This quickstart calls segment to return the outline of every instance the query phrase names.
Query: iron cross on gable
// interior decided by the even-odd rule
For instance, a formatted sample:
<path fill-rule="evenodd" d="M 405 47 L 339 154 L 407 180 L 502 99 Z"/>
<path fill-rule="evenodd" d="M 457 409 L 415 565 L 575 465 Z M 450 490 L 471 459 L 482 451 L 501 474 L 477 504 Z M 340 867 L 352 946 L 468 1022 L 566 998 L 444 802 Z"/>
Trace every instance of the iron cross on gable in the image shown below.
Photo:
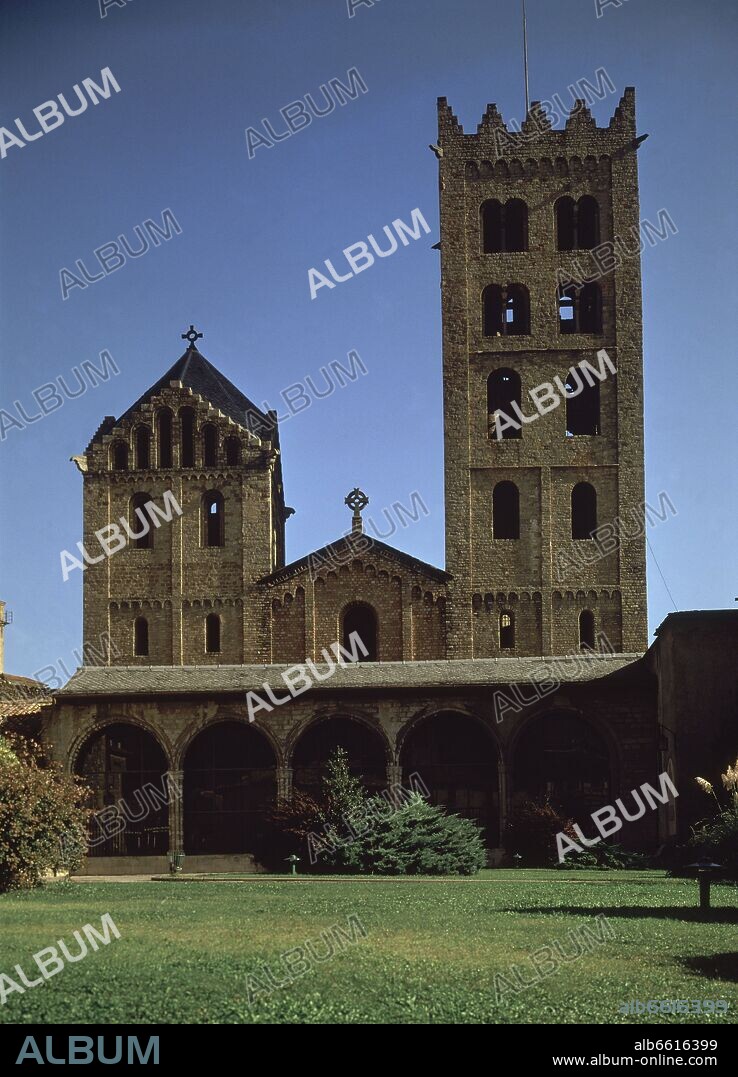
<path fill-rule="evenodd" d="M 195 342 L 199 339 L 203 337 L 202 333 L 195 330 L 193 325 L 191 324 L 188 332 L 181 334 L 182 339 L 188 340 L 190 347 L 195 347 Z"/>
<path fill-rule="evenodd" d="M 353 514 L 352 519 L 352 535 L 363 534 L 363 523 L 361 513 L 369 502 L 369 498 L 357 487 L 352 490 L 345 498 L 345 504 L 352 509 Z"/>

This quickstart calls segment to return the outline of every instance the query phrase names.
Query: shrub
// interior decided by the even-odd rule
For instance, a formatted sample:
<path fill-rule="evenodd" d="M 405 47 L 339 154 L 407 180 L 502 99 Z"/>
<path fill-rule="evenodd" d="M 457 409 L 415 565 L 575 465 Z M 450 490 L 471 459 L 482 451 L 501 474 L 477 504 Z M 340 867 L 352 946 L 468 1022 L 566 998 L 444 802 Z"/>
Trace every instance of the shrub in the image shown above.
<path fill-rule="evenodd" d="M 567 855 L 565 861 L 557 866 L 564 869 L 591 868 L 598 868 L 602 870 L 617 869 L 640 869 L 648 867 L 651 859 L 645 854 L 627 850 L 620 846 L 601 842 L 591 849 Z"/>
<path fill-rule="evenodd" d="M 472 874 L 485 864 L 486 853 L 480 832 L 474 823 L 431 806 L 418 794 L 396 795 L 392 801 L 380 796 L 371 798 L 360 780 L 350 773 L 347 754 L 338 747 L 329 760 L 321 794 L 317 800 L 295 791 L 291 804 L 283 806 L 270 816 L 258 858 L 268 866 L 284 869 L 284 857 L 293 852 L 302 857 L 299 872 L 373 874 Z"/>
<path fill-rule="evenodd" d="M 547 802 L 541 803 L 530 800 L 523 802 L 514 809 L 506 825 L 503 837 L 504 848 L 510 857 L 518 853 L 522 858 L 522 867 L 543 867 L 558 864 L 558 855 L 556 835 L 562 832 L 572 839 L 577 840 L 571 821 L 559 813 Z M 569 862 L 568 856 L 564 866 Z"/>
<path fill-rule="evenodd" d="M 684 866 L 706 856 L 723 867 L 721 875 L 738 881 L 738 759 L 734 765 L 729 765 L 721 777 L 722 784 L 725 790 L 723 803 L 718 796 L 712 784 L 701 776 L 695 779 L 700 788 L 714 799 L 718 810 L 715 816 L 696 825 L 683 853 Z"/>
<path fill-rule="evenodd" d="M 443 875 L 472 875 L 486 864 L 486 851 L 480 830 L 474 822 L 454 814 L 447 814 L 443 808 L 431 805 L 419 794 L 413 792 L 405 804 L 380 818 L 354 843 L 362 871 L 374 874 Z"/>
<path fill-rule="evenodd" d="M 700 824 L 695 828 L 688 844 L 688 856 L 685 863 L 689 864 L 706 856 L 723 867 L 719 875 L 738 880 L 738 806 L 727 808 L 714 818 Z"/>
<path fill-rule="evenodd" d="M 45 763 L 39 747 L 23 738 L 8 737 L 0 739 L 0 891 L 37 886 L 46 873 L 64 866 L 72 870 L 79 865 L 86 849 L 86 826 L 90 811 L 83 803 L 87 798 L 87 791 L 79 780 L 67 777 L 58 766 Z"/>

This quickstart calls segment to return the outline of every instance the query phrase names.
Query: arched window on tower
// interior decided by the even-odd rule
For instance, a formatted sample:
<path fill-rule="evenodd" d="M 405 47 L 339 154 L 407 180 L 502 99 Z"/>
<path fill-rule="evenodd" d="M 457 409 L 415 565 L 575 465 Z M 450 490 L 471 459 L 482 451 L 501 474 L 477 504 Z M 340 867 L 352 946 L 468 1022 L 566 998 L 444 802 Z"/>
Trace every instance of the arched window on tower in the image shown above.
<path fill-rule="evenodd" d="M 558 296 L 559 328 L 559 332 L 563 334 L 571 334 L 577 332 L 577 290 L 574 284 L 566 287 L 560 286 Z"/>
<path fill-rule="evenodd" d="M 202 543 L 203 547 L 221 547 L 225 544 L 224 521 L 224 497 L 219 491 L 210 491 L 203 495 L 202 504 L 202 521 L 201 525 Z"/>
<path fill-rule="evenodd" d="M 502 207 L 499 200 L 486 200 L 481 206 L 480 215 L 483 253 L 497 253 L 503 251 L 502 220 Z"/>
<path fill-rule="evenodd" d="M 602 306 L 600 285 L 595 282 L 584 284 L 578 296 L 578 331 L 582 333 L 598 334 L 602 332 Z"/>
<path fill-rule="evenodd" d="M 600 435 L 600 383 L 595 379 L 590 386 L 579 368 L 574 368 L 567 378 L 565 385 L 566 395 L 566 436 Z"/>
<path fill-rule="evenodd" d="M 505 335 L 525 335 L 530 333 L 530 307 L 528 290 L 521 284 L 510 284 L 506 290 L 506 296 L 504 326 Z"/>
<path fill-rule="evenodd" d="M 355 602 L 347 606 L 344 611 L 342 621 L 342 646 L 351 653 L 358 653 L 358 661 L 369 662 L 374 662 L 378 660 L 378 629 L 376 612 L 372 606 L 363 602 Z M 352 633 L 356 633 L 367 651 L 366 655 L 361 654 L 358 647 L 354 648 L 351 639 Z"/>
<path fill-rule="evenodd" d="M 140 470 L 146 470 L 150 468 L 150 444 L 151 436 L 149 428 L 145 426 L 139 426 L 136 431 L 135 439 L 136 457 L 136 468 Z"/>
<path fill-rule="evenodd" d="M 575 230 L 575 204 L 573 198 L 567 196 L 557 199 L 555 206 L 557 241 L 557 247 L 561 252 L 576 249 Z"/>
<path fill-rule="evenodd" d="M 118 439 L 113 445 L 112 454 L 112 466 L 114 471 L 124 471 L 128 469 L 128 444 Z"/>
<path fill-rule="evenodd" d="M 150 494 L 138 492 L 131 497 L 129 504 L 129 527 L 132 546 L 136 549 L 153 549 L 153 524 L 145 506 L 152 501 Z"/>
<path fill-rule="evenodd" d="M 483 335 L 487 337 L 500 336 L 503 331 L 503 306 L 502 289 L 497 285 L 491 284 L 484 288 L 482 295 L 483 327 Z"/>
<path fill-rule="evenodd" d="M 514 404 L 519 410 L 521 402 L 521 380 L 517 372 L 509 369 L 499 369 L 490 374 L 487 381 L 487 403 L 489 436 L 496 440 L 522 437 L 522 429 L 513 427 L 505 422 L 505 417 L 512 419 L 521 427 Z M 501 413 L 499 425 L 496 420 L 498 413 Z"/>
<path fill-rule="evenodd" d="M 583 650 L 593 650 L 595 646 L 595 624 L 593 611 L 588 610 L 582 610 L 579 616 L 579 647 Z"/>
<path fill-rule="evenodd" d="M 149 656 L 149 628 L 147 618 L 140 616 L 134 620 L 134 655 L 138 657 Z"/>
<path fill-rule="evenodd" d="M 505 206 L 503 212 L 504 238 L 504 250 L 510 252 L 528 251 L 528 212 L 526 203 L 520 199 L 510 199 Z"/>
<path fill-rule="evenodd" d="M 207 654 L 216 654 L 221 652 L 221 619 L 219 615 L 215 613 L 211 613 L 207 615 L 205 623 L 205 649 Z"/>
<path fill-rule="evenodd" d="M 591 538 L 591 533 L 597 528 L 597 501 L 595 488 L 589 483 L 581 482 L 573 487 L 571 498 L 571 519 L 572 539 L 578 540 Z"/>
<path fill-rule="evenodd" d="M 590 195 L 583 195 L 578 201 L 576 209 L 576 218 L 577 248 L 591 250 L 600 243 L 600 215 L 598 201 Z"/>
<path fill-rule="evenodd" d="M 166 469 L 173 467 L 172 448 L 172 412 L 167 408 L 159 411 L 157 419 L 158 462 L 159 468 Z"/>
<path fill-rule="evenodd" d="M 528 212 L 526 203 L 520 199 L 510 199 L 503 207 L 497 199 L 485 201 L 480 207 L 481 247 L 483 253 L 517 252 L 528 250 Z"/>
<path fill-rule="evenodd" d="M 203 465 L 206 467 L 216 467 L 218 463 L 218 432 L 217 428 L 214 424 L 208 423 L 202 427 L 203 453 Z"/>
<path fill-rule="evenodd" d="M 499 620 L 499 643 L 500 649 L 513 649 L 515 646 L 515 627 L 514 614 L 509 611 L 502 611 Z"/>
<path fill-rule="evenodd" d="M 194 450 L 195 442 L 194 432 L 195 424 L 195 416 L 194 409 L 190 407 L 184 407 L 179 410 L 180 428 L 180 466 L 187 468 L 193 467 L 195 463 L 195 454 Z"/>
<path fill-rule="evenodd" d="M 559 331 L 563 334 L 579 333 L 598 334 L 602 332 L 602 310 L 601 291 L 598 283 L 592 282 L 579 287 L 575 285 L 561 286 L 558 292 L 559 322 Z"/>
<path fill-rule="evenodd" d="M 582 249 L 592 249 L 600 243 L 600 214 L 598 201 L 592 195 L 582 195 L 576 203 L 569 195 L 558 199 L 555 205 L 557 244 L 558 249 L 564 251 Z"/>
<path fill-rule="evenodd" d="M 229 466 L 238 466 L 241 462 L 241 442 L 239 438 L 235 436 L 230 436 L 225 439 L 225 448 L 226 464 Z"/>
<path fill-rule="evenodd" d="M 493 490 L 493 539 L 520 539 L 519 491 L 515 483 L 506 480 L 497 483 Z"/>

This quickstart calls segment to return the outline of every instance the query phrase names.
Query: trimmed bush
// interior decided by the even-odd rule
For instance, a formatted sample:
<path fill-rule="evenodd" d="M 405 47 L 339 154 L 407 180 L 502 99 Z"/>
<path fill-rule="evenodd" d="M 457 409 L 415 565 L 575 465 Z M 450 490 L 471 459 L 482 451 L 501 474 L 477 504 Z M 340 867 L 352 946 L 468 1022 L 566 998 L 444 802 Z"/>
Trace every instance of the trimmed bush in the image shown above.
<path fill-rule="evenodd" d="M 37 886 L 42 880 L 44 875 L 61 867 L 76 868 L 82 860 L 86 846 L 86 826 L 90 811 L 83 803 L 87 797 L 87 791 L 81 782 L 66 776 L 58 766 L 45 763 L 39 747 L 23 738 L 8 736 L 0 740 L 0 891 Z"/>

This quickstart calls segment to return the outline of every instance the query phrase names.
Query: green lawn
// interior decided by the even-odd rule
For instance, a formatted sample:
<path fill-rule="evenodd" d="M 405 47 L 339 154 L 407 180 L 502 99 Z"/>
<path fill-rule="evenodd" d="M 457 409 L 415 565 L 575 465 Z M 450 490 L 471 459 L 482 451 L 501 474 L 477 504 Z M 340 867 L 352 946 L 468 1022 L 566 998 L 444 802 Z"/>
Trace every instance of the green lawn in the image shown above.
<path fill-rule="evenodd" d="M 738 887 L 713 886 L 714 921 L 702 922 L 696 909 L 697 888 L 694 881 L 666 879 L 661 872 L 579 872 L 495 870 L 470 879 L 281 879 L 116 883 L 54 883 L 40 891 L 0 896 L 0 971 L 18 979 L 13 967 L 18 962 L 30 979 L 35 968 L 31 955 L 62 938 L 75 954 L 74 932 L 110 913 L 122 936 L 24 994 L 12 993 L 0 1008 L 0 1022 L 328 1022 L 637 1023 L 735 1023 L 738 1004 Z M 310 940 L 318 957 L 330 952 L 318 936 L 338 923 L 350 934 L 347 917 L 354 915 L 366 930 L 329 960 L 313 962 L 304 974 L 281 987 L 255 991 L 249 1008 L 249 974 L 262 973 L 265 961 L 278 981 L 287 977 L 279 955 Z M 567 956 L 579 949 L 570 933 L 586 925 L 595 930 L 600 915 L 605 913 L 615 933 L 565 964 L 533 985 L 495 1000 L 495 973 L 516 984 L 509 967 L 515 962 L 526 984 L 536 975 L 529 954 L 557 938 Z M 618 1012 L 622 1002 L 639 999 L 724 999 L 731 1003 L 727 1016 L 626 1016 Z"/>

